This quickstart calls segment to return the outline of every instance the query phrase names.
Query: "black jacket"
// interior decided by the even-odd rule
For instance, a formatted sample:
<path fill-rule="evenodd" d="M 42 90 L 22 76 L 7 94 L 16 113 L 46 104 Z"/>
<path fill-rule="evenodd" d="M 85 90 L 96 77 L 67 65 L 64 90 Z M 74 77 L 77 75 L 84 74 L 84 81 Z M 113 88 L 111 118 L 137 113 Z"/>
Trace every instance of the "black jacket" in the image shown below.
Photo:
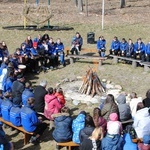
<path fill-rule="evenodd" d="M 149 98 L 145 98 L 143 101 L 144 107 L 150 107 L 150 99 Z"/>
<path fill-rule="evenodd" d="M 40 85 L 36 87 L 34 91 L 34 96 L 35 100 L 34 105 L 34 110 L 37 112 L 42 112 L 43 113 L 44 112 L 45 102 L 44 98 L 47 93 L 46 89 L 42 86 L 40 86 Z"/>

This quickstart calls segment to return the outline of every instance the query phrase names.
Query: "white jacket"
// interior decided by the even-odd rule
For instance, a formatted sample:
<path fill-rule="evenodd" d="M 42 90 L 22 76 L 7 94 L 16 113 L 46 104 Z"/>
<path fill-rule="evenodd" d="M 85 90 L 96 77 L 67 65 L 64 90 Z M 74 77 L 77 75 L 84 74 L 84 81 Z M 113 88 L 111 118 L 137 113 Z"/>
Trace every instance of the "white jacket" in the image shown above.
<path fill-rule="evenodd" d="M 138 111 L 137 112 L 135 115 L 133 126 L 137 134 L 138 138 L 143 138 L 144 135 L 150 135 L 150 116 L 149 111 L 148 113 L 149 108 L 144 108 Z"/>
<path fill-rule="evenodd" d="M 138 97 L 140 98 L 135 98 L 131 99 L 130 104 L 131 114 L 133 118 L 134 118 L 134 117 L 136 113 L 137 108 L 137 104 L 140 102 L 142 102 L 142 97 Z"/>

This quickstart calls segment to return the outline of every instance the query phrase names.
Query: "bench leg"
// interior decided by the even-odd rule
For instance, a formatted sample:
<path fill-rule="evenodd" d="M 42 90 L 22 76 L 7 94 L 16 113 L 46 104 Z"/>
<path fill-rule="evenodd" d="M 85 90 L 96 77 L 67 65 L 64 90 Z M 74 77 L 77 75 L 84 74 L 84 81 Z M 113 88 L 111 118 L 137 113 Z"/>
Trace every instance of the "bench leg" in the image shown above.
<path fill-rule="evenodd" d="M 144 70 L 145 72 L 149 72 L 150 70 L 150 68 L 146 65 L 144 65 Z"/>
<path fill-rule="evenodd" d="M 74 58 L 70 57 L 70 64 L 73 64 L 74 62 Z"/>
<path fill-rule="evenodd" d="M 114 56 L 113 60 L 115 65 L 116 64 L 118 63 L 118 57 L 116 56 Z"/>
<path fill-rule="evenodd" d="M 98 70 L 100 70 L 100 69 L 103 64 L 103 60 L 100 60 L 98 66 Z"/>
<path fill-rule="evenodd" d="M 31 137 L 32 136 L 26 133 L 24 133 L 24 145 L 28 144 Z"/>
<path fill-rule="evenodd" d="M 137 67 L 137 62 L 136 61 L 132 61 L 132 67 L 135 68 Z"/>

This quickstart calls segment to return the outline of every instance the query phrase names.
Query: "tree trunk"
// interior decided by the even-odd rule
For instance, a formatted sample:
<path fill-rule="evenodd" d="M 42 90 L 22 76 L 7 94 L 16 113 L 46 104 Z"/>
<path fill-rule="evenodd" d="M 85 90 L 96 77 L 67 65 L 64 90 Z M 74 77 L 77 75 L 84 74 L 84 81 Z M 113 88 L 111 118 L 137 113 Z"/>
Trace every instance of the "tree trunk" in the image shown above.
<path fill-rule="evenodd" d="M 78 5 L 78 0 L 73 0 L 75 5 L 76 8 Z"/>
<path fill-rule="evenodd" d="M 83 12 L 83 0 L 78 0 L 78 10 L 79 12 Z"/>
<path fill-rule="evenodd" d="M 120 8 L 124 8 L 125 6 L 125 0 L 120 0 Z"/>

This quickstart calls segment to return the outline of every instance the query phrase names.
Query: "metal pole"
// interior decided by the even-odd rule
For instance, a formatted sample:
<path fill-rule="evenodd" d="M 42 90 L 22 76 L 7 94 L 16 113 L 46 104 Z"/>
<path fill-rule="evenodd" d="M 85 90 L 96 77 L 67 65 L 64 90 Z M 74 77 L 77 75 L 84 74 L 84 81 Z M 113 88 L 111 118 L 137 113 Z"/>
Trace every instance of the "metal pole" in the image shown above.
<path fill-rule="evenodd" d="M 104 0 L 102 0 L 102 31 L 104 28 L 104 10 L 105 8 L 104 7 L 105 3 L 104 5 Z"/>
<path fill-rule="evenodd" d="M 48 28 L 50 28 L 50 20 L 48 20 Z M 48 0 L 48 7 L 50 7 L 50 0 Z"/>
<path fill-rule="evenodd" d="M 88 0 L 86 0 L 86 14 L 88 18 Z"/>
<path fill-rule="evenodd" d="M 24 17 L 24 30 L 26 28 L 27 24 L 27 20 L 25 16 Z M 28 0 L 24 0 L 24 5 L 26 8 L 27 1 Z"/>

